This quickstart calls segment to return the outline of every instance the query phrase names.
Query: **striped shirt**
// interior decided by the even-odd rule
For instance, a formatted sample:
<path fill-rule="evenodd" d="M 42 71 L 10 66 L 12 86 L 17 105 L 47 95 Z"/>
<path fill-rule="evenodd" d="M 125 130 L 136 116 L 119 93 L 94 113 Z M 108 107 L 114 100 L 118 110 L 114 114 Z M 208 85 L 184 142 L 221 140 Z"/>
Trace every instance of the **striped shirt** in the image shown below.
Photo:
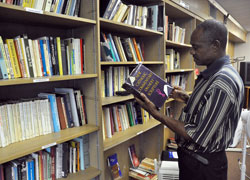
<path fill-rule="evenodd" d="M 186 131 L 193 141 L 186 141 L 182 138 L 177 136 L 177 142 L 180 147 L 184 147 L 195 152 L 216 152 L 224 150 L 229 146 L 233 139 L 234 135 L 240 116 L 243 104 L 244 92 L 244 85 L 238 73 L 230 63 L 228 56 L 224 56 L 213 63 L 199 75 L 195 83 L 194 90 L 182 112 L 179 119 L 180 121 L 184 122 Z"/>

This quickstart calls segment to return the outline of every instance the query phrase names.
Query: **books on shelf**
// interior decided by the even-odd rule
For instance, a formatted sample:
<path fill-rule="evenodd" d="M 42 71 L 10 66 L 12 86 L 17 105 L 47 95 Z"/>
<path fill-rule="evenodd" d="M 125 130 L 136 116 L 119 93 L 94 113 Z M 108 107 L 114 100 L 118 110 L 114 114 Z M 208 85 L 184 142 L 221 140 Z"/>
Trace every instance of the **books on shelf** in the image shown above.
<path fill-rule="evenodd" d="M 144 93 L 156 106 L 156 107 L 160 108 L 168 98 L 171 93 L 173 89 L 171 85 L 162 79 L 148 68 L 141 64 L 140 64 L 135 67 L 126 80 L 122 87 L 131 93 L 138 97 L 140 97 L 140 93 Z"/>
<path fill-rule="evenodd" d="M 35 9 L 39 11 L 53 12 L 54 13 L 67 15 L 72 16 L 77 16 L 77 18 L 80 14 L 80 6 L 81 0 L 35 0 L 29 1 L 23 0 L 25 1 L 1 1 L 6 3 L 19 6 L 26 8 L 30 8 Z"/>
<path fill-rule="evenodd" d="M 123 38 L 110 34 L 112 33 L 107 33 L 101 32 L 102 38 L 100 45 L 101 47 L 101 61 L 126 62 L 129 61 L 139 62 L 144 61 L 144 57 L 142 51 L 145 50 L 141 48 L 145 47 L 140 45 L 144 43 L 142 41 L 138 42 L 133 36 L 133 38 L 127 37 L 121 37 Z"/>
<path fill-rule="evenodd" d="M 163 32 L 163 6 L 161 5 L 142 6 L 134 5 L 129 5 L 125 4 L 120 0 L 108 0 L 110 1 L 106 4 L 103 5 L 107 7 L 106 8 L 102 15 L 103 18 L 118 22 L 120 22 L 139 27 L 146 29 L 146 28 L 151 29 L 157 31 Z"/>
<path fill-rule="evenodd" d="M 46 36 L 38 38 L 33 40 L 29 38 L 25 33 L 24 35 L 11 38 L 4 41 L 0 35 L 0 79 L 7 79 L 20 78 L 49 76 L 58 75 L 66 75 L 83 74 L 86 69 L 84 61 L 85 57 L 85 48 L 84 39 L 80 38 L 61 39 L 60 37 L 51 37 Z"/>
<path fill-rule="evenodd" d="M 68 98 L 64 98 L 64 94 L 59 92 L 58 88 L 58 93 L 39 93 L 37 98 L 23 99 L 12 101 L 8 101 L 1 103 L 0 108 L 0 147 L 4 147 L 10 144 L 54 132 L 58 132 L 61 130 L 72 127 L 81 125 L 81 126 L 87 124 L 87 120 L 86 107 L 84 101 L 84 97 L 79 90 L 72 90 L 73 96 L 71 101 L 70 94 L 65 91 L 65 94 L 68 94 Z M 76 107 L 75 105 L 75 114 L 78 119 L 78 125 L 74 121 L 72 105 L 70 104 L 78 102 Z M 77 95 L 73 94 L 76 93 Z"/>
<path fill-rule="evenodd" d="M 40 179 L 52 179 L 65 178 L 70 174 L 68 173 L 73 173 L 81 171 L 89 167 L 90 156 L 89 155 L 89 135 L 85 135 L 55 146 L 50 147 L 31 154 L 8 162 L 0 165 L 0 178 L 4 180 L 5 179 L 12 179 L 12 177 L 17 177 L 21 179 L 31 179 L 35 180 Z"/>

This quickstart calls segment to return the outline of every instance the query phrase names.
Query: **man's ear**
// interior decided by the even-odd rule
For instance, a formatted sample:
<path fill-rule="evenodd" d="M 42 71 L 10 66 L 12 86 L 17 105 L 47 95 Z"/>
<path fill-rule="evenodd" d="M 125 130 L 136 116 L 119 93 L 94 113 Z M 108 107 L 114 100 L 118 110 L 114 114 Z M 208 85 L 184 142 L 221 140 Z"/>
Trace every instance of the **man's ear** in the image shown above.
<path fill-rule="evenodd" d="M 212 46 L 213 50 L 218 51 L 221 47 L 221 42 L 218 40 L 214 40 L 214 43 L 213 41 Z"/>

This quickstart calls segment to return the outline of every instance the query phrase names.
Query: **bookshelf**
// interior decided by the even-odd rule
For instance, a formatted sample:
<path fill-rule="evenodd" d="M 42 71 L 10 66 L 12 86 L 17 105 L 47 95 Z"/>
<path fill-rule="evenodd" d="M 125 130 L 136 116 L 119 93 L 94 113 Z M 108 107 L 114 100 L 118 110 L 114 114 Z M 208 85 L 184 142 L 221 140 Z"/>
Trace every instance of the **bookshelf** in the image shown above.
<path fill-rule="evenodd" d="M 106 162 L 107 157 L 117 152 L 118 161 L 123 175 L 123 179 L 129 179 L 129 167 L 131 167 L 128 150 L 128 148 L 131 144 L 135 144 L 138 157 L 141 158 L 145 157 L 158 158 L 158 155 L 161 153 L 162 149 L 163 126 L 157 121 L 150 118 L 146 123 L 134 125 L 125 130 L 114 133 L 111 138 L 105 137 L 103 141 L 104 167 L 104 179 L 111 179 L 110 170 Z M 154 72 L 163 78 L 164 76 L 163 60 L 164 56 L 164 33 L 147 28 L 143 28 L 139 26 L 117 22 L 103 18 L 103 14 L 102 9 L 107 7 L 107 3 L 104 1 L 100 1 L 100 16 L 99 20 L 100 26 L 100 32 L 110 33 L 119 37 L 128 37 L 132 38 L 135 37 L 136 41 L 144 44 L 144 60 L 142 63 Z M 109 97 L 102 97 L 101 100 L 102 108 L 114 106 L 134 101 L 133 95 L 121 96 L 114 95 Z M 110 68 L 123 67 L 128 68 L 130 72 L 139 62 L 132 61 L 122 62 L 100 61 L 99 70 L 100 71 Z M 154 4 L 163 5 L 162 1 L 148 1 L 142 6 L 149 6 Z M 102 88 L 102 75 L 99 73 L 100 85 Z M 102 134 L 105 135 L 105 127 Z M 102 41 L 102 37 L 100 37 L 100 41 Z"/>
<path fill-rule="evenodd" d="M 0 80 L 0 91 L 2 95 L 0 99 L 3 103 L 9 100 L 31 99 L 36 98 L 39 93 L 44 92 L 54 92 L 54 88 L 68 88 L 79 89 L 84 94 L 88 124 L 82 126 L 64 129 L 56 133 L 53 132 L 48 134 L 39 136 L 18 142 L 16 142 L 0 148 L 0 165 L 16 159 L 44 149 L 50 147 L 66 142 L 81 136 L 88 135 L 89 139 L 89 152 L 90 166 L 83 171 L 68 175 L 67 179 L 82 179 L 83 175 L 85 179 L 92 179 L 101 175 L 102 163 L 102 154 L 101 127 L 98 115 L 99 110 L 98 93 L 98 48 L 98 32 L 97 28 L 98 2 L 94 1 L 83 0 L 81 1 L 79 17 L 36 10 L 27 8 L 21 6 L 6 4 L 0 2 L 0 8 L 1 26 L 0 35 L 4 40 L 8 38 L 13 38 L 20 35 L 27 34 L 29 39 L 36 39 L 45 36 L 61 37 L 61 39 L 72 38 L 83 38 L 85 45 L 84 64 L 85 70 L 83 74 L 67 75 L 60 75 L 37 77 L 20 78 Z"/>

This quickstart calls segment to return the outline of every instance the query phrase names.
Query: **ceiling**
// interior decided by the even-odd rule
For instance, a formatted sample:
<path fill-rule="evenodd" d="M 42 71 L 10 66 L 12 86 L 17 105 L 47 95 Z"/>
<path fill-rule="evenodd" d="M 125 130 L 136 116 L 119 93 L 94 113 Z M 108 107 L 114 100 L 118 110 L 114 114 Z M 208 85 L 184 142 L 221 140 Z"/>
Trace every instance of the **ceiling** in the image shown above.
<path fill-rule="evenodd" d="M 249 32 L 250 32 L 250 0 L 216 0 L 216 2 L 220 4 L 237 22 L 245 29 Z"/>

